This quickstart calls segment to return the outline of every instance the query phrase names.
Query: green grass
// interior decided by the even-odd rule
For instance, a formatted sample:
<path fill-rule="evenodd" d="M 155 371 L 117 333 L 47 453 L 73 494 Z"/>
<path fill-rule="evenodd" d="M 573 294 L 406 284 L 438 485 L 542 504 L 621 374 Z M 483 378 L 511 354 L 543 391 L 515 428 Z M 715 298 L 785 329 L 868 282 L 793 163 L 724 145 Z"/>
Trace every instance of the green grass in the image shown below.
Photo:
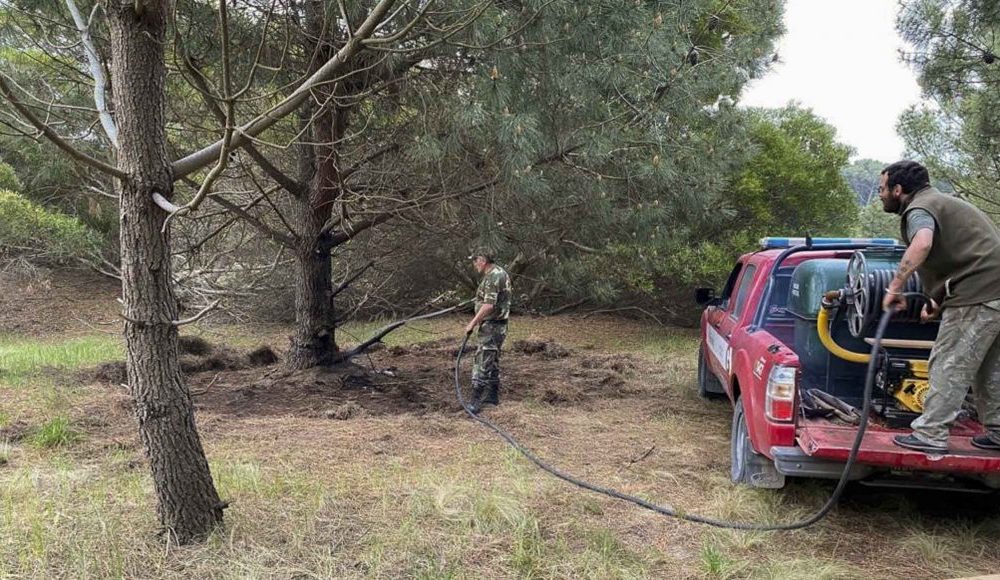
<path fill-rule="evenodd" d="M 64 446 L 80 439 L 80 435 L 71 425 L 70 421 L 66 417 L 58 416 L 47 422 L 38 428 L 33 435 L 31 440 L 37 447 L 49 449 Z"/>
<path fill-rule="evenodd" d="M 9 462 L 11 454 L 11 448 L 10 443 L 6 440 L 0 440 L 0 466 L 6 465 Z"/>
<path fill-rule="evenodd" d="M 700 557 L 702 568 L 705 574 L 712 578 L 728 578 L 732 576 L 738 567 L 728 555 L 726 555 L 722 549 L 716 545 L 711 543 L 706 543 L 702 548 L 700 552 Z"/>
<path fill-rule="evenodd" d="M 32 378 L 44 373 L 46 369 L 73 370 L 120 358 L 124 357 L 120 337 L 108 335 L 96 335 L 57 342 L 17 339 L 9 337 L 0 338 L 0 384 L 11 386 L 23 386 Z"/>

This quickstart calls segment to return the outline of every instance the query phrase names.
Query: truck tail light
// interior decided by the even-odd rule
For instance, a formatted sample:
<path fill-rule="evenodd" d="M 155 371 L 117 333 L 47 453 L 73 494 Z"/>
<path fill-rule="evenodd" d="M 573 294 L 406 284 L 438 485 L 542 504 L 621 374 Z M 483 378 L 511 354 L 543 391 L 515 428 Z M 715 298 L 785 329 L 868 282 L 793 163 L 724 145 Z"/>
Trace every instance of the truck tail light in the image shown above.
<path fill-rule="evenodd" d="M 770 372 L 767 383 L 765 402 L 765 416 L 771 420 L 787 422 L 792 420 L 794 416 L 794 404 L 796 385 L 797 368 L 780 365 L 775 365 Z"/>

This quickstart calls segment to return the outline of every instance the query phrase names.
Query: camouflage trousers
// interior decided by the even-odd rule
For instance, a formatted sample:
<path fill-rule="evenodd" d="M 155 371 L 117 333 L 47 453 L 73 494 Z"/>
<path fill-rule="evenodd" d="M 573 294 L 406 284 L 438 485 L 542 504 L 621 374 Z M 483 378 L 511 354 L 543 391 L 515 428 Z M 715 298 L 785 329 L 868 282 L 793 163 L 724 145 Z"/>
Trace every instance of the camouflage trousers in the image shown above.
<path fill-rule="evenodd" d="M 950 427 L 957 417 L 971 386 L 980 422 L 988 429 L 992 439 L 1000 444 L 1000 299 L 980 305 L 946 308 L 943 313 L 940 328 L 930 358 L 929 388 L 924 403 L 924 413 L 911 423 L 915 437 L 927 443 L 946 446 Z"/>
<path fill-rule="evenodd" d="M 485 321 L 480 325 L 477 335 L 478 345 L 473 364 L 472 379 L 474 393 L 481 393 L 488 388 L 490 400 L 496 398 L 500 383 L 500 369 L 499 365 L 502 346 L 507 334 L 507 325 L 505 321 Z"/>

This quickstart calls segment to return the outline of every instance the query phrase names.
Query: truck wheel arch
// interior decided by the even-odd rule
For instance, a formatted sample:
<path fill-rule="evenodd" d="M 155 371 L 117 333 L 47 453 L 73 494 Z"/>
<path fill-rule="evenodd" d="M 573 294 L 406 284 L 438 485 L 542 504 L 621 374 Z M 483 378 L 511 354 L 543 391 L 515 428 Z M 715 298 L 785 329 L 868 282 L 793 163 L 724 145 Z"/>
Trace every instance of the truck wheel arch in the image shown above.
<path fill-rule="evenodd" d="M 758 400 L 758 389 L 751 388 L 749 392 L 743 393 L 739 386 L 745 382 L 739 378 L 750 376 L 751 370 L 749 358 L 746 352 L 741 351 L 736 358 L 731 379 L 733 387 L 733 398 L 734 404 L 743 404 L 746 417 L 746 424 L 752 446 L 757 453 L 762 453 L 758 446 L 761 441 L 756 427 L 758 422 L 754 420 L 762 402 Z M 752 379 L 748 379 L 747 384 L 754 385 Z"/>

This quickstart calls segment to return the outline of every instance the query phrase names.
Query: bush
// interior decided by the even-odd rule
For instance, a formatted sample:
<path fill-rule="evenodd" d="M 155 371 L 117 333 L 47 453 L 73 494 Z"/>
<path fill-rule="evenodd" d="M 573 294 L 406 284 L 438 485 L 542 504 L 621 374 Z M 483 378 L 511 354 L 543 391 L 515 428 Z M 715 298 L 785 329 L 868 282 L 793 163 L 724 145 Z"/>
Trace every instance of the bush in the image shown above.
<path fill-rule="evenodd" d="M 22 191 L 22 186 L 13 168 L 8 164 L 0 161 L 0 190 L 17 191 Z"/>
<path fill-rule="evenodd" d="M 20 258 L 39 263 L 63 263 L 75 258 L 96 254 L 100 246 L 99 238 L 75 218 L 46 209 L 9 190 L 0 190 L 0 259 Z"/>

